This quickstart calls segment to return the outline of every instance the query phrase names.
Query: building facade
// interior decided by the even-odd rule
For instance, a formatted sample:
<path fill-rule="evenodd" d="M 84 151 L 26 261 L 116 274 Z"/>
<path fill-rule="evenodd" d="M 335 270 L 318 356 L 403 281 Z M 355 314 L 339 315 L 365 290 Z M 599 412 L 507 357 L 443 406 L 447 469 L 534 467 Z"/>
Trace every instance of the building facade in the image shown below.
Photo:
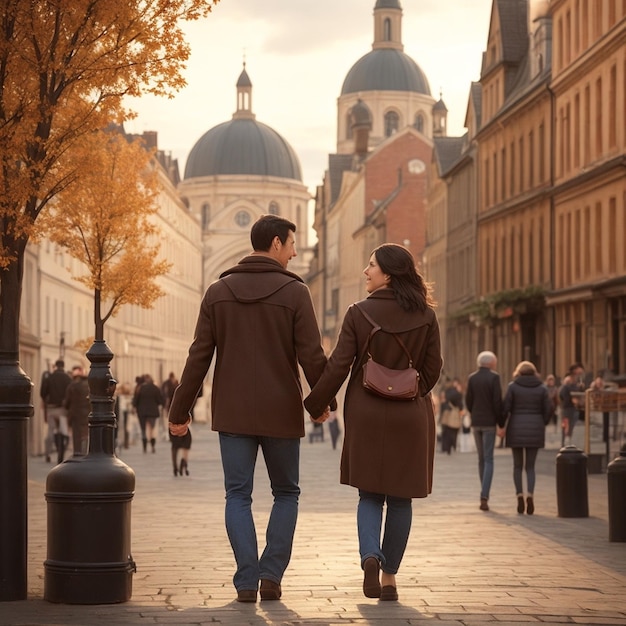
<path fill-rule="evenodd" d="M 202 294 L 202 245 L 200 224 L 181 200 L 177 190 L 178 164 L 158 149 L 150 166 L 157 168 L 160 184 L 157 214 L 152 217 L 159 229 L 160 255 L 172 263 L 171 272 L 156 279 L 167 295 L 157 301 L 152 309 L 144 309 L 134 305 L 124 305 L 116 316 L 106 322 L 104 338 L 114 354 L 111 364 L 112 374 L 119 384 L 118 389 L 133 388 L 136 375 L 150 374 L 158 384 L 167 377 L 170 371 L 180 374 L 195 326 L 197 312 Z M 67 370 L 77 363 L 88 369 L 90 365 L 85 356 L 84 344 L 94 335 L 94 294 L 71 277 L 84 274 L 84 268 L 61 248 L 46 239 L 37 244 L 30 243 L 26 251 L 20 322 L 20 365 L 33 382 L 34 417 L 29 420 L 29 453 L 35 455 L 42 454 L 46 429 L 39 392 L 43 373 L 52 370 L 57 359 L 63 357 Z M 157 148 L 157 133 L 145 133 L 144 138 L 148 148 Z"/>
<path fill-rule="evenodd" d="M 398 0 L 377 0 L 374 9 L 374 40 L 372 50 L 359 59 L 347 73 L 338 100 L 337 135 L 337 152 L 329 155 L 327 170 L 315 198 L 314 228 L 318 238 L 308 278 L 327 349 L 334 345 L 345 311 L 350 304 L 365 297 L 363 272 L 373 248 L 384 242 L 396 242 L 409 248 L 420 265 L 426 244 L 425 216 L 429 171 L 435 136 L 445 136 L 447 117 L 445 105 L 432 97 L 427 78 L 419 66 L 402 49 L 402 8 Z"/>
<path fill-rule="evenodd" d="M 444 175 L 447 182 L 447 346 L 448 360 L 458 357 L 450 349 L 461 350 L 458 375 L 466 375 L 475 367 L 465 350 L 475 353 L 489 348 L 498 354 L 500 370 L 506 380 L 521 359 L 531 359 L 542 373 L 563 376 L 572 362 L 582 362 L 590 376 L 599 372 L 618 379 L 626 373 L 626 344 L 624 306 L 626 259 L 621 244 L 626 235 L 626 4 L 611 0 L 494 0 L 479 83 L 472 86 L 466 122 L 470 141 L 457 162 Z M 466 294 L 456 299 L 453 277 L 462 266 L 455 262 L 457 244 L 475 259 L 475 295 L 468 277 Z M 464 204 L 453 201 L 452 187 L 458 183 L 468 199 Z M 426 256 L 441 256 L 439 248 L 427 249 Z M 433 203 L 441 196 L 434 185 L 431 190 Z M 476 223 L 472 255 L 472 220 Z"/>

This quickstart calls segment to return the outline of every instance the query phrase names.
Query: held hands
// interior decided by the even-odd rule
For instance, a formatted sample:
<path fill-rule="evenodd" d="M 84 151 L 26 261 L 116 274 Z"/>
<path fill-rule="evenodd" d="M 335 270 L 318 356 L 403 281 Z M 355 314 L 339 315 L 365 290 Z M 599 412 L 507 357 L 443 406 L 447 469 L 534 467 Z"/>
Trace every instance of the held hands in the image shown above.
<path fill-rule="evenodd" d="M 184 424 L 177 424 L 170 422 L 168 423 L 170 432 L 172 436 L 177 436 L 181 437 L 186 435 L 188 431 L 188 427 L 192 419 L 188 419 Z"/>
<path fill-rule="evenodd" d="M 326 407 L 322 415 L 316 418 L 310 416 L 311 421 L 317 423 L 323 423 L 329 418 L 330 414 L 330 407 Z"/>

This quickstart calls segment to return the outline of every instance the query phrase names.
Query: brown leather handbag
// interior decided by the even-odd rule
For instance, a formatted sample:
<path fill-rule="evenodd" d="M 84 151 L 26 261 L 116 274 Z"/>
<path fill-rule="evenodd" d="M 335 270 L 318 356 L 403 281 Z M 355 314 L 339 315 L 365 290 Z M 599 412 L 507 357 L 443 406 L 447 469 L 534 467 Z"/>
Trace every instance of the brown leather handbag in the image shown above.
<path fill-rule="evenodd" d="M 368 338 L 367 349 L 368 359 L 363 366 L 363 387 L 368 391 L 384 398 L 395 400 L 413 400 L 418 396 L 419 380 L 419 374 L 413 366 L 411 356 L 403 342 L 397 335 L 393 335 L 408 357 L 408 368 L 399 370 L 388 368 L 375 361 L 372 356 L 370 350 L 371 339 L 381 328 L 362 307 L 356 304 L 357 308 L 362 312 L 364 316 L 373 327 Z"/>

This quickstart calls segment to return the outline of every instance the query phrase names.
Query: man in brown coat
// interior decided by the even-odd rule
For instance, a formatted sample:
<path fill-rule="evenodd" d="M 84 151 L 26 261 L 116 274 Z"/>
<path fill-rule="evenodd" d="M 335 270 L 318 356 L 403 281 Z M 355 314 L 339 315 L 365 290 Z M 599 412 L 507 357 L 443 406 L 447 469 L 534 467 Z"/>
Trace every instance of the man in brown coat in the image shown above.
<path fill-rule="evenodd" d="M 263 215 L 251 228 L 251 241 L 254 252 L 226 271 L 209 287 L 202 301 L 194 339 L 169 411 L 170 431 L 174 437 L 186 434 L 190 411 L 216 351 L 211 402 L 213 430 L 218 431 L 226 491 L 226 527 L 237 565 L 233 580 L 239 601 L 255 602 L 259 583 L 261 600 L 278 600 L 281 595 L 281 580 L 290 559 L 298 509 L 300 438 L 304 436 L 304 415 L 298 363 L 311 387 L 321 375 L 326 363 L 310 293 L 300 277 L 286 269 L 290 259 L 296 256 L 294 224 L 279 216 Z M 274 497 L 274 502 L 266 533 L 267 542 L 260 559 L 251 507 L 254 471 L 259 445 L 262 449 Z"/>

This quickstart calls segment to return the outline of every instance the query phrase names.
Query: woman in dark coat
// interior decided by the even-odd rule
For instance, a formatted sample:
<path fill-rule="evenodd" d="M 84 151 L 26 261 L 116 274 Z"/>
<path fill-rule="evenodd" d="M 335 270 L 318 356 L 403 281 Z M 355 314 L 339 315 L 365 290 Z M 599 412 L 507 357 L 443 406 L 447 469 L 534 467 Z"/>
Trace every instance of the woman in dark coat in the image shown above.
<path fill-rule="evenodd" d="M 543 448 L 545 444 L 545 428 L 552 414 L 553 406 L 546 386 L 538 376 L 534 364 L 528 361 L 523 361 L 518 364 L 513 375 L 514 379 L 509 385 L 505 396 L 503 410 L 506 421 L 506 446 L 512 448 L 513 458 L 513 477 L 517 498 L 517 512 L 523 514 L 525 510 L 531 516 L 534 512 L 535 462 L 539 448 Z M 522 478 L 522 469 L 526 471 L 527 489 L 526 506 L 524 500 Z"/>
<path fill-rule="evenodd" d="M 359 489 L 357 520 L 361 563 L 364 573 L 363 592 L 368 597 L 378 597 L 382 600 L 398 600 L 395 577 L 407 544 L 412 518 L 412 498 L 423 498 L 430 494 L 436 437 L 433 407 L 430 391 L 439 379 L 442 365 L 439 329 L 428 287 L 416 269 L 414 259 L 406 248 L 393 244 L 383 244 L 374 250 L 364 271 L 366 289 L 370 295 L 364 300 L 348 307 L 336 346 L 321 377 L 305 401 L 305 406 L 311 415 L 321 415 L 351 371 L 345 397 L 344 414 L 344 438 L 341 462 L 341 482 Z M 372 326 L 362 311 L 367 313 L 382 329 L 372 337 L 370 352 L 377 362 L 392 369 L 406 369 L 408 358 L 393 335 L 399 337 L 410 353 L 413 364 L 419 373 L 419 394 L 414 400 L 392 400 L 375 395 L 363 387 L 362 367 L 368 358 L 367 345 Z M 381 545 L 382 517 L 385 502 L 387 506 L 384 532 Z"/>

